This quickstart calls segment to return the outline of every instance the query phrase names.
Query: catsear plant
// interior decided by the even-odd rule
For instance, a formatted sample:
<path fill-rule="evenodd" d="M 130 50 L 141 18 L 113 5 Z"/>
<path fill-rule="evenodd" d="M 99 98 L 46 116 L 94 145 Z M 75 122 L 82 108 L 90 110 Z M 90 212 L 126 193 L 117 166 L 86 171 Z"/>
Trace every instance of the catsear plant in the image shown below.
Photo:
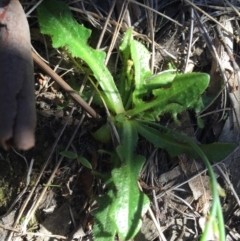
<path fill-rule="evenodd" d="M 225 241 L 224 227 L 220 203 L 217 191 L 217 184 L 209 161 L 216 162 L 227 156 L 235 148 L 234 144 L 215 143 L 208 145 L 199 145 L 186 136 L 155 123 L 161 116 L 167 113 L 171 114 L 174 120 L 178 123 L 177 114 L 189 109 L 200 111 L 203 106 L 202 95 L 209 83 L 209 76 L 204 73 L 194 73 L 184 74 L 178 73 L 174 70 L 168 70 L 153 76 L 149 68 L 149 62 L 150 54 L 144 46 L 133 38 L 131 28 L 127 31 L 120 47 L 122 55 L 123 65 L 119 79 L 114 81 L 113 76 L 104 64 L 105 55 L 103 51 L 93 49 L 86 43 L 92 32 L 76 22 L 66 4 L 56 0 L 46 0 L 38 7 L 38 19 L 42 33 L 52 36 L 52 43 L 54 48 L 66 47 L 72 56 L 83 60 L 90 68 L 101 89 L 96 92 L 100 94 L 111 114 L 111 120 L 115 125 L 120 137 L 120 142 L 110 154 L 113 162 L 111 173 L 105 178 L 106 186 L 106 195 L 97 198 L 99 207 L 95 212 L 94 234 L 95 240 L 113 241 L 116 233 L 124 240 L 128 240 L 134 237 L 141 227 L 141 217 L 147 210 L 150 203 L 148 197 L 139 190 L 137 182 L 140 171 L 145 161 L 145 157 L 135 153 L 139 134 L 157 147 L 165 149 L 172 156 L 176 156 L 182 153 L 186 153 L 191 157 L 201 157 L 207 166 L 211 179 L 212 189 L 214 200 L 202 240 L 206 240 L 207 235 L 217 216 L 218 220 L 219 238 Z M 96 134 L 96 138 L 101 139 L 102 132 L 108 132 L 104 125 Z"/>

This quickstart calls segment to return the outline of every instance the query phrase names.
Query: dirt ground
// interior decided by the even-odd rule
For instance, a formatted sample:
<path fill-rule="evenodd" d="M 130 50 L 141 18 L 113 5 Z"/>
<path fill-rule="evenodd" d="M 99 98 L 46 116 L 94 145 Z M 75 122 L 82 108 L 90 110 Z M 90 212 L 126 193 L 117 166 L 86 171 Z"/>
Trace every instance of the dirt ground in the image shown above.
<path fill-rule="evenodd" d="M 37 111 L 36 143 L 34 148 L 24 152 L 12 149 L 7 151 L 0 147 L 0 240 L 33 240 L 42 241 L 65 240 L 93 240 L 92 229 L 94 222 L 92 211 L 96 208 L 95 197 L 100 194 L 104 188 L 101 179 L 75 160 L 64 158 L 60 155 L 61 151 L 70 150 L 90 161 L 96 172 L 106 172 L 110 167 L 110 158 L 97 150 L 111 150 L 112 146 L 100 144 L 89 134 L 96 130 L 100 124 L 71 99 L 57 83 L 35 62 L 34 72 L 35 76 L 35 91 Z M 114 76 L 117 58 L 116 53 L 127 26 L 133 26 L 137 39 L 146 45 L 153 54 L 154 60 L 154 72 L 158 73 L 166 68 L 166 63 L 171 61 L 183 72 L 204 72 L 210 74 L 211 82 L 207 92 L 210 96 L 221 93 L 214 103 L 202 114 L 205 124 L 204 128 L 197 128 L 195 115 L 191 111 L 182 113 L 179 117 L 181 124 L 180 128 L 167 117 L 161 120 L 161 124 L 168 124 L 170 128 L 176 129 L 204 144 L 212 143 L 217 141 L 238 143 L 239 132 L 236 124 L 240 115 L 239 102 L 234 100 L 240 98 L 238 87 L 239 67 L 239 2 L 214 0 L 198 1 L 163 0 L 159 1 L 140 1 L 130 1 L 116 42 L 108 65 Z M 201 160 L 191 160 L 184 154 L 176 158 L 171 158 L 165 151 L 157 149 L 145 140 L 140 140 L 137 152 L 145 156 L 147 161 L 139 178 L 139 182 L 143 190 L 150 197 L 153 214 L 147 213 L 143 218 L 143 226 L 135 241 L 162 240 L 154 222 L 158 224 L 166 240 L 198 240 L 202 231 L 201 225 L 203 221 L 203 228 L 212 198 L 209 183 L 209 177 Z M 49 61 L 48 65 L 70 85 L 73 89 L 89 88 L 84 79 L 87 66 L 83 67 L 82 71 L 76 70 L 63 49 L 56 50 L 51 45 L 50 37 L 41 35 L 36 15 L 37 0 L 26 1 L 21 0 L 24 10 L 28 15 L 32 46 L 41 57 Z M 239 224 L 240 220 L 239 202 L 240 188 L 239 178 L 240 166 L 239 162 L 240 154 L 238 148 L 234 153 L 214 167 L 220 185 L 227 195 L 221 199 L 228 241 L 240 240 Z M 114 1 L 76 1 L 66 0 L 77 20 L 93 31 L 88 44 L 95 48 L 100 38 L 106 19 Z M 120 13 L 125 1 L 117 1 L 106 29 L 101 47 L 108 49 L 111 43 Z M 226 91 L 221 90 L 224 78 L 228 78 Z M 105 115 L 103 110 L 95 106 L 91 105 L 98 114 Z M 219 240 L 213 235 L 207 240 Z M 215 29 L 221 24 L 220 31 Z M 156 9 L 161 15 L 151 10 Z M 233 105 L 235 109 L 235 116 L 232 110 Z"/>

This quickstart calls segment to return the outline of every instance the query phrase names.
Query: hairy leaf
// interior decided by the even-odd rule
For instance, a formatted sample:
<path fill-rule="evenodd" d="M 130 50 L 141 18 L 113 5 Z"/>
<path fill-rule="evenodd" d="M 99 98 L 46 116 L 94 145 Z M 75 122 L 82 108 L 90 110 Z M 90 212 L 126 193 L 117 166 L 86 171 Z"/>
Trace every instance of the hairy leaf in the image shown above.
<path fill-rule="evenodd" d="M 182 112 L 187 109 L 193 107 L 197 100 L 207 87 L 209 83 L 209 75 L 202 73 L 191 73 L 189 74 L 178 74 L 174 79 L 170 87 L 156 89 L 152 91 L 154 98 L 136 106 L 134 109 L 127 111 L 127 115 L 131 117 L 136 115 L 142 118 L 147 117 L 153 120 L 158 119 L 159 116 L 167 113 L 171 113 L 174 119 L 177 120 L 177 114 Z"/>
<path fill-rule="evenodd" d="M 176 76 L 176 70 L 174 70 L 170 69 L 170 70 L 163 71 L 155 75 L 153 75 L 145 80 L 145 87 L 148 91 L 148 92 L 153 90 L 156 89 L 168 86 L 171 86 L 172 82 Z"/>
<path fill-rule="evenodd" d="M 131 51 L 132 59 L 134 63 L 135 84 L 135 88 L 132 95 L 133 95 L 133 102 L 134 106 L 145 104 L 142 100 L 143 96 L 147 91 L 145 87 L 145 79 L 149 77 L 152 74 L 149 67 L 149 63 L 150 55 L 149 51 L 145 48 L 145 46 L 135 40 L 134 39 L 131 43 L 130 47 Z"/>
<path fill-rule="evenodd" d="M 150 53 L 149 52 L 144 45 L 133 39 L 132 33 L 132 29 L 130 27 L 126 32 L 122 43 L 120 47 L 121 53 L 122 51 L 123 66 L 120 81 L 120 91 L 124 101 L 125 107 L 127 109 L 134 105 L 142 103 L 142 98 L 144 93 L 146 93 L 145 83 L 145 79 L 152 75 L 149 66 Z"/>
<path fill-rule="evenodd" d="M 123 165 L 122 167 L 114 169 L 112 173 L 113 180 L 117 190 L 117 196 L 114 200 L 111 209 L 110 216 L 114 223 L 121 238 L 125 240 L 128 240 L 132 238 L 137 234 L 141 227 L 142 223 L 141 218 L 147 210 L 150 203 L 148 197 L 143 193 L 139 189 L 137 183 L 138 177 L 141 169 L 145 161 L 145 157 L 141 156 L 134 156 L 129 163 L 131 165 Z M 120 157 L 125 155 L 125 150 L 122 146 L 118 146 L 117 150 Z"/>
<path fill-rule="evenodd" d="M 111 190 L 104 196 L 96 199 L 98 203 L 99 207 L 93 212 L 95 218 L 94 221 L 94 225 L 93 230 L 94 240 L 103 241 L 113 241 L 116 233 L 116 229 L 114 224 L 110 218 L 109 216 L 110 210 L 110 206 L 113 201 L 115 197 L 113 191 Z"/>
<path fill-rule="evenodd" d="M 129 66 L 129 61 L 131 58 L 130 48 L 130 44 L 132 40 L 132 29 L 128 29 L 125 34 L 122 42 L 119 48 L 122 54 L 122 61 L 123 65 L 121 69 L 120 78 L 119 91 L 122 97 L 122 98 L 124 105 L 125 106 L 127 102 L 130 97 L 131 91 L 131 87 L 133 83 L 133 81 L 131 77 L 128 75 L 131 75 L 131 66 Z"/>
<path fill-rule="evenodd" d="M 130 239 L 136 235 L 140 228 L 142 223 L 141 220 L 142 215 L 144 214 L 149 206 L 149 200 L 146 195 L 139 190 L 137 182 L 139 174 L 143 165 L 145 161 L 145 157 L 136 155 L 134 153 L 138 137 L 137 132 L 131 121 L 127 120 L 122 122 L 121 131 L 121 145 L 117 146 L 117 151 L 118 155 L 122 162 L 122 166 L 120 168 L 116 168 L 112 170 L 112 178 L 117 190 L 117 194 L 111 207 L 110 217 L 115 224 L 120 237 L 126 240 Z"/>
<path fill-rule="evenodd" d="M 115 113 L 122 113 L 124 110 L 121 98 L 119 93 L 116 87 L 111 74 L 107 68 L 104 64 L 105 56 L 105 52 L 97 50 L 95 50 L 88 45 L 87 41 L 92 31 L 77 23 L 75 19 L 73 18 L 70 10 L 67 4 L 63 3 L 62 1 L 52 0 L 50 1 L 46 0 L 38 7 L 38 19 L 40 24 L 41 32 L 45 34 L 49 34 L 52 38 L 53 47 L 56 48 L 63 47 L 67 47 L 69 51 L 73 57 L 78 57 L 85 61 L 89 66 L 93 72 L 95 77 L 98 81 L 102 89 L 105 93 L 109 101 L 112 105 Z"/>

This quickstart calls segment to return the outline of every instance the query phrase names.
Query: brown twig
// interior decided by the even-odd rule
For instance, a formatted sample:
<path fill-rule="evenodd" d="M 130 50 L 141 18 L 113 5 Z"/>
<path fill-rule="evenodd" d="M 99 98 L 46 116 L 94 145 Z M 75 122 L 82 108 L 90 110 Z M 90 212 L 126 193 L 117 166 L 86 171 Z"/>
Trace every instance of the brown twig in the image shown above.
<path fill-rule="evenodd" d="M 23 233 L 19 230 L 15 228 L 9 227 L 5 225 L 2 225 L 0 222 L 0 227 L 4 229 L 4 230 L 8 230 L 16 233 L 19 235 L 30 235 L 40 237 L 44 237 L 55 238 L 63 240 L 64 240 L 68 239 L 64 236 L 60 235 L 45 234 L 43 233 L 37 233 L 29 232 Z"/>
<path fill-rule="evenodd" d="M 63 79 L 46 64 L 39 56 L 32 51 L 32 55 L 34 62 L 52 78 L 60 85 L 63 90 L 71 96 L 73 100 L 74 100 L 79 104 L 80 104 L 83 109 L 94 118 L 99 119 L 100 117 L 96 111 L 79 96 Z"/>

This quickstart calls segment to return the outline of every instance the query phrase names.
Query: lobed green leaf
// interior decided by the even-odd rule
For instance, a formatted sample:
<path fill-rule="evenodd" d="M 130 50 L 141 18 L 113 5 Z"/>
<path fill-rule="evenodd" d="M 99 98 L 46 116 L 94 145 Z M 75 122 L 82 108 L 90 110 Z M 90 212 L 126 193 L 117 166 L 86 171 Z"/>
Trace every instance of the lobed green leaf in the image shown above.
<path fill-rule="evenodd" d="M 145 47 L 144 45 L 133 39 L 130 46 L 132 59 L 134 63 L 135 84 L 135 88 L 132 94 L 132 98 L 134 106 L 145 104 L 142 99 L 144 95 L 147 91 L 145 84 L 145 80 L 150 76 L 152 75 L 149 66 L 150 53 L 149 52 Z"/>
<path fill-rule="evenodd" d="M 192 73 L 188 74 L 177 74 L 172 83 L 170 87 L 156 89 L 152 91 L 154 96 L 153 100 L 150 100 L 141 104 L 137 105 L 134 109 L 127 111 L 127 115 L 131 117 L 138 115 L 142 118 L 147 117 L 153 120 L 158 119 L 162 115 L 166 113 L 171 113 L 174 119 L 177 120 L 177 114 L 182 112 L 187 109 L 193 107 L 201 95 L 207 87 L 209 83 L 209 75 L 204 73 Z"/>
<path fill-rule="evenodd" d="M 109 217 L 111 204 L 115 198 L 115 196 L 112 190 L 111 190 L 104 196 L 96 199 L 99 206 L 93 213 L 94 215 L 94 223 L 93 230 L 94 240 L 103 241 L 113 241 L 116 233 L 116 229 L 115 225 Z"/>
<path fill-rule="evenodd" d="M 117 194 L 111 207 L 110 216 L 116 226 L 118 233 L 122 239 L 127 240 L 133 238 L 137 233 L 141 227 L 142 222 L 141 219 L 142 215 L 146 212 L 149 206 L 149 200 L 147 196 L 139 190 L 137 182 L 140 172 L 145 161 L 145 157 L 134 154 L 138 138 L 137 130 L 132 123 L 132 121 L 126 120 L 121 123 L 120 131 L 121 143 L 116 149 L 118 155 L 122 162 L 122 166 L 118 168 L 114 168 L 112 171 L 112 177 L 115 187 L 116 185 Z"/>
<path fill-rule="evenodd" d="M 114 169 L 112 172 L 113 181 L 116 187 L 117 191 L 117 195 L 112 204 L 110 216 L 112 221 L 114 222 L 117 229 L 118 233 L 123 240 L 128 240 L 134 237 L 139 231 L 141 227 L 142 223 L 141 218 L 147 210 L 149 208 L 150 202 L 147 196 L 139 190 L 137 182 L 140 171 L 145 161 L 145 157 L 141 156 L 134 156 L 132 159 L 127 161 L 130 165 L 125 165 L 119 168 Z M 117 148 L 118 153 L 121 157 L 125 155 L 125 151 L 122 145 Z"/>
<path fill-rule="evenodd" d="M 119 93 L 114 82 L 112 75 L 104 64 L 105 56 L 105 52 L 99 50 L 95 50 L 88 45 L 87 41 L 92 31 L 77 23 L 75 19 L 73 18 L 70 10 L 67 4 L 63 3 L 62 1 L 52 0 L 51 1 L 45 0 L 38 8 L 38 18 L 40 26 L 41 32 L 44 34 L 49 34 L 52 38 L 52 43 L 54 48 L 67 47 L 72 56 L 80 58 L 86 62 L 92 70 L 95 77 L 98 81 L 102 89 L 105 93 L 110 103 L 112 103 L 115 113 L 120 113 L 124 112 L 122 101 Z"/>

